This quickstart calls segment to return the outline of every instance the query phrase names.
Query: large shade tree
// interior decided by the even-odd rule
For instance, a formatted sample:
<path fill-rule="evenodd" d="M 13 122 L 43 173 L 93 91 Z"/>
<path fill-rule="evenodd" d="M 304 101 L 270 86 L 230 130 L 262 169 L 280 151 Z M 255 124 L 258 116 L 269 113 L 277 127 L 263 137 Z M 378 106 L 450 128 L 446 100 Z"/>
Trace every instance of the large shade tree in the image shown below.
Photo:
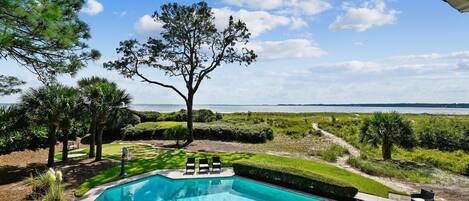
<path fill-rule="evenodd" d="M 200 2 L 188 6 L 171 3 L 161 6 L 161 11 L 153 13 L 153 19 L 163 24 L 160 36 L 156 38 L 150 38 L 143 44 L 134 39 L 121 41 L 116 53 L 121 54 L 119 59 L 105 63 L 104 67 L 111 70 L 116 70 L 126 77 L 131 78 L 137 77 L 148 83 L 173 90 L 185 101 L 187 109 L 187 143 L 193 142 L 193 107 L 194 97 L 204 79 L 208 79 L 210 73 L 223 64 L 230 63 L 238 63 L 242 65 L 248 65 L 256 59 L 257 55 L 245 47 L 249 40 L 250 34 L 244 22 L 231 18 L 227 19 L 227 26 L 219 31 L 215 26 L 213 13 L 205 2 Z M 154 79 L 143 71 L 143 66 L 164 72 L 168 77 L 177 77 L 183 80 L 186 88 L 177 88 L 175 85 Z"/>
<path fill-rule="evenodd" d="M 381 112 L 375 112 L 370 119 L 365 119 L 362 125 L 361 130 L 361 141 L 370 143 L 375 146 L 381 143 L 382 153 L 383 160 L 387 160 L 391 159 L 391 155 L 392 149 L 394 144 L 399 144 L 405 146 L 409 146 L 409 138 L 412 139 L 412 129 L 410 121 L 404 118 L 403 116 L 396 112 L 387 113 Z"/>
<path fill-rule="evenodd" d="M 95 132 L 90 137 L 92 141 L 96 138 L 96 160 L 102 160 L 102 146 L 103 132 L 109 122 L 114 120 L 115 117 L 121 115 L 121 113 L 126 113 L 128 104 L 132 101 L 130 95 L 126 93 L 126 91 L 118 88 L 116 84 L 103 78 L 92 77 L 90 78 L 86 78 L 79 81 L 79 86 L 81 86 L 83 90 L 85 101 L 89 108 L 91 123 L 91 132 Z M 90 146 L 90 148 L 95 148 Z"/>
<path fill-rule="evenodd" d="M 75 73 L 86 65 L 87 60 L 96 59 L 100 56 L 99 52 L 95 50 L 90 50 L 84 41 L 90 38 L 90 32 L 87 24 L 79 19 L 78 13 L 82 7 L 84 0 L 0 0 L 0 60 L 5 59 L 10 59 L 23 66 L 33 73 L 37 75 L 39 80 L 45 83 L 53 81 L 56 75 L 66 73 L 73 75 Z M 16 87 L 23 83 L 16 78 L 5 75 L 0 75 L 0 95 L 6 95 L 20 90 Z"/>
<path fill-rule="evenodd" d="M 53 85 L 43 87 L 36 89 L 31 89 L 24 94 L 21 98 L 21 102 L 20 106 L 33 121 L 47 126 L 49 147 L 48 161 L 47 165 L 50 167 L 54 165 L 54 161 L 55 147 L 57 140 L 56 132 L 60 127 L 61 120 L 66 116 L 64 108 L 68 107 L 69 102 L 76 93 L 73 88 L 67 87 L 57 84 L 51 84 Z"/>

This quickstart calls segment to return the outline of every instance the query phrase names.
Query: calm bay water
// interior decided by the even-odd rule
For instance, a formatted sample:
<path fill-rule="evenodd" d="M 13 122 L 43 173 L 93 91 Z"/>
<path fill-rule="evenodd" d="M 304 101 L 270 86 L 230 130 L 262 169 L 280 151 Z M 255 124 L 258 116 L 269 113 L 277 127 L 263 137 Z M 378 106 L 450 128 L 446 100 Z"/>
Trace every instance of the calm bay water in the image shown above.
<path fill-rule="evenodd" d="M 424 113 L 435 114 L 469 114 L 469 108 L 447 108 L 425 107 L 374 107 L 352 106 L 290 106 L 268 105 L 228 105 L 206 104 L 199 105 L 194 105 L 194 109 L 209 109 L 216 112 L 223 113 L 246 112 L 286 112 L 290 113 L 313 112 L 333 112 L 356 113 L 370 113 L 380 111 L 385 112 L 396 111 L 402 113 L 420 114 Z M 179 104 L 134 104 L 129 108 L 139 111 L 173 112 L 181 109 L 185 109 L 185 105 Z M 6 104 L 0 103 L 0 106 L 8 106 L 12 104 Z"/>
<path fill-rule="evenodd" d="M 402 113 L 407 113 L 420 114 L 424 113 L 437 114 L 469 114 L 469 108 L 441 108 L 419 107 L 369 107 L 347 106 L 289 106 L 267 105 L 215 105 L 207 104 L 205 105 L 194 105 L 194 109 L 209 109 L 216 112 L 222 113 L 245 112 L 288 112 L 292 113 L 311 112 L 335 112 L 358 113 L 369 113 L 379 111 L 387 112 L 392 111 L 396 111 Z M 133 104 L 130 108 L 140 111 L 147 111 L 170 112 L 177 111 L 181 109 L 185 109 L 185 105 L 169 104 Z"/>

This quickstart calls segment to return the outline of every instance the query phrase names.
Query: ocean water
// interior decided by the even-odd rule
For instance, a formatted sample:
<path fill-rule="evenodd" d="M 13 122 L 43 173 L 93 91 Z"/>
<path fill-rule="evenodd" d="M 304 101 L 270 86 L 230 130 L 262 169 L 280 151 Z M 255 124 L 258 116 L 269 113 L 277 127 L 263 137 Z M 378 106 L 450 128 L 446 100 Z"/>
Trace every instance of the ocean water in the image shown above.
<path fill-rule="evenodd" d="M 246 112 L 288 112 L 292 113 L 311 112 L 335 112 L 358 113 L 370 113 L 380 111 L 385 112 L 396 111 L 402 113 L 420 114 L 424 113 L 435 114 L 469 114 L 469 108 L 446 108 L 424 107 L 370 107 L 348 106 L 289 106 L 267 105 L 215 105 L 207 104 L 205 105 L 194 105 L 194 109 L 209 109 L 216 112 L 223 113 Z M 130 108 L 140 111 L 174 112 L 181 109 L 185 109 L 185 105 L 169 104 L 133 104 Z"/>
<path fill-rule="evenodd" d="M 103 192 L 95 201 L 132 201 L 136 200 L 141 201 L 228 201 L 318 201 L 322 199 L 306 195 L 266 185 L 250 180 L 238 177 L 222 178 L 190 179 L 180 179 L 174 180 L 158 175 L 110 188 Z"/>

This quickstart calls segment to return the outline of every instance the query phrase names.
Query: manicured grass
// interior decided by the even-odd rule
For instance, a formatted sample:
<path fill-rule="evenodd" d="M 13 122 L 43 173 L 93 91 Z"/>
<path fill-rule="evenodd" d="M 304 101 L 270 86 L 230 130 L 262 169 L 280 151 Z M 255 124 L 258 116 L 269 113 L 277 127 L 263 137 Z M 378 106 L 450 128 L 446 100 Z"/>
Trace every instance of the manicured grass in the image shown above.
<path fill-rule="evenodd" d="M 320 175 L 331 180 L 351 185 L 358 189 L 361 192 L 367 193 L 383 197 L 387 197 L 389 192 L 400 193 L 380 183 L 373 180 L 351 172 L 329 164 L 308 160 L 286 157 L 275 156 L 266 154 L 256 154 L 251 157 L 247 159 L 243 160 L 253 164 L 256 164 L 268 166 L 274 166 L 286 169 L 286 170 L 291 169 L 301 170 L 306 174 L 313 174 Z"/>
<path fill-rule="evenodd" d="M 146 122 L 138 124 L 134 126 L 137 129 L 152 129 L 156 128 L 164 130 L 170 128 L 177 126 L 184 126 L 187 124 L 184 122 L 168 121 L 165 121 L 161 122 Z"/>
<path fill-rule="evenodd" d="M 107 144 L 103 145 L 103 157 L 108 158 L 120 159 L 119 158 L 120 154 L 122 153 L 122 149 L 123 147 L 127 147 L 131 151 L 132 155 L 136 155 L 137 154 L 143 150 L 152 149 L 152 147 L 148 145 L 138 144 Z M 86 154 L 80 158 L 82 158 L 87 157 L 89 153 L 89 148 L 83 148 L 85 149 L 74 150 L 69 152 L 69 155 L 76 154 Z M 62 153 L 56 153 L 55 158 L 60 160 L 62 156 Z M 145 156 L 149 155 L 145 152 Z M 134 152 L 137 151 L 137 153 Z"/>
<path fill-rule="evenodd" d="M 293 167 L 302 169 L 316 174 L 320 174 L 328 178 L 349 184 L 359 189 L 360 191 L 385 197 L 388 192 L 394 192 L 393 190 L 373 180 L 339 168 L 328 164 L 317 162 L 292 158 L 273 156 L 265 154 L 246 153 L 234 152 L 206 153 L 186 153 L 180 150 L 166 150 L 156 149 L 143 145 L 131 146 L 131 153 L 138 153 L 138 157 L 134 156 L 131 160 L 127 162 L 126 169 L 129 177 L 158 169 L 177 169 L 184 168 L 187 157 L 196 157 L 197 159 L 206 157 L 209 158 L 216 155 L 221 157 L 223 167 L 230 167 L 233 161 L 244 160 L 280 165 L 286 167 Z M 84 195 L 90 189 L 98 185 L 114 181 L 119 179 L 120 167 L 118 166 L 106 170 L 93 177 L 88 179 L 75 190 L 75 195 L 79 197 Z M 104 154 L 113 158 L 118 158 L 120 153 L 117 150 L 118 145 L 111 145 L 114 152 Z"/>

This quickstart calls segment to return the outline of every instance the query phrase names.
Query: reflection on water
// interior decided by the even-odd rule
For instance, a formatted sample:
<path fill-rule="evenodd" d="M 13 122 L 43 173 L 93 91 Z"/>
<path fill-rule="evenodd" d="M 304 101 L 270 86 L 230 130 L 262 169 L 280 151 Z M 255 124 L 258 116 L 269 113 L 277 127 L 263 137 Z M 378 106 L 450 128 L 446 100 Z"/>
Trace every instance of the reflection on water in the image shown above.
<path fill-rule="evenodd" d="M 237 177 L 229 178 L 192 179 L 184 179 L 174 180 L 159 176 L 151 177 L 111 188 L 105 191 L 96 201 L 170 201 L 174 200 L 181 201 L 267 201 L 283 201 L 287 200 L 304 201 L 318 201 L 319 199 L 280 189 Z"/>

